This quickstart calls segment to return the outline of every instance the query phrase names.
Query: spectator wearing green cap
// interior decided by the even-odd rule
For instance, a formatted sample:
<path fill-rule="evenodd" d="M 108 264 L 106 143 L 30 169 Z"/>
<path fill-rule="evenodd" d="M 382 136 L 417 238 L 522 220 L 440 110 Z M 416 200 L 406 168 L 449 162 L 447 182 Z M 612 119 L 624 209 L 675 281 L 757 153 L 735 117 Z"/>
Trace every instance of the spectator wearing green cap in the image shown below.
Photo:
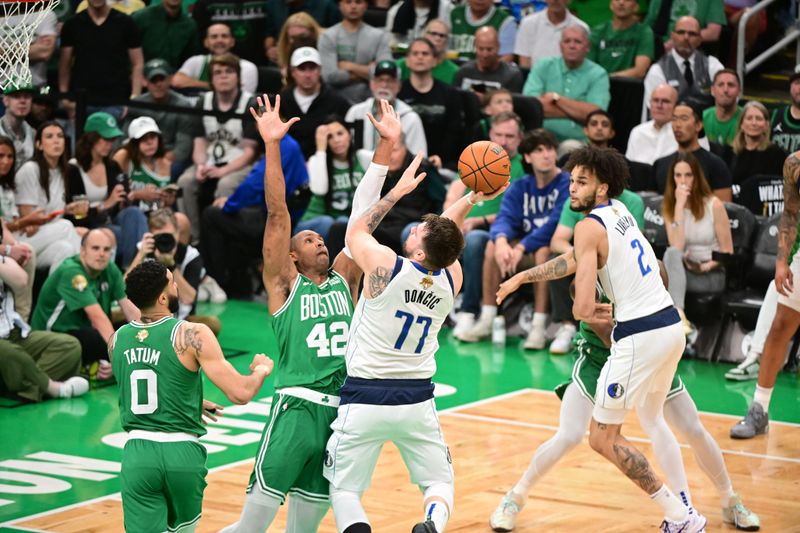
<path fill-rule="evenodd" d="M 132 17 L 139 29 L 142 39 L 142 48 L 145 61 L 155 58 L 162 58 L 175 68 L 192 55 L 200 50 L 197 24 L 190 16 L 182 11 L 182 0 L 162 0 L 161 4 L 155 4 L 134 13 Z"/>
<path fill-rule="evenodd" d="M 138 206 L 138 201 L 147 199 L 142 191 L 130 191 L 129 180 L 119 166 L 110 156 L 116 139 L 122 137 L 123 133 L 113 116 L 104 112 L 95 112 L 87 118 L 83 134 L 76 143 L 75 158 L 71 160 L 67 179 L 66 196 L 68 202 L 83 200 L 88 202 L 88 211 L 72 214 L 71 218 L 76 226 L 87 229 L 104 228 L 112 239 L 113 245 L 117 250 L 116 260 L 124 268 L 136 254 L 136 245 L 147 230 L 147 219 Z"/>
<path fill-rule="evenodd" d="M 12 82 L 3 92 L 3 104 L 5 108 L 5 113 L 0 119 L 0 135 L 10 138 L 13 142 L 16 153 L 16 170 L 33 156 L 35 131 L 25 120 L 32 110 L 32 100 L 34 89 L 32 85 L 17 85 Z"/>

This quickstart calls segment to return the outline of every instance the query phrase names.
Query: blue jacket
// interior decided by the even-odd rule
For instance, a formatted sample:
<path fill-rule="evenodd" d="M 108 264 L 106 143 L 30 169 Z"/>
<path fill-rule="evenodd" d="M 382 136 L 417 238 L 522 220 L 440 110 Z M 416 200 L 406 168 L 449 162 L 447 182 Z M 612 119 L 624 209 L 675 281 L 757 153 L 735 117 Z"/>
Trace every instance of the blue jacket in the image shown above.
<path fill-rule="evenodd" d="M 519 240 L 524 245 L 526 253 L 531 253 L 544 246 L 548 246 L 557 225 L 563 205 L 569 196 L 569 172 L 563 171 L 542 189 L 538 187 L 534 176 L 528 175 L 512 183 L 503 195 L 500 210 L 490 229 L 491 239 L 495 240 L 500 236 L 504 236 L 510 241 Z"/>
<path fill-rule="evenodd" d="M 261 157 L 244 180 L 227 200 L 223 208 L 223 212 L 231 214 L 236 213 L 241 209 L 247 207 L 260 206 L 266 210 L 264 189 L 265 157 Z M 281 162 L 285 179 L 287 198 L 291 196 L 298 188 L 308 183 L 309 179 L 304 158 L 298 142 L 288 134 L 281 140 L 280 146 L 281 154 Z M 302 213 L 291 212 L 292 220 L 298 220 Z"/>

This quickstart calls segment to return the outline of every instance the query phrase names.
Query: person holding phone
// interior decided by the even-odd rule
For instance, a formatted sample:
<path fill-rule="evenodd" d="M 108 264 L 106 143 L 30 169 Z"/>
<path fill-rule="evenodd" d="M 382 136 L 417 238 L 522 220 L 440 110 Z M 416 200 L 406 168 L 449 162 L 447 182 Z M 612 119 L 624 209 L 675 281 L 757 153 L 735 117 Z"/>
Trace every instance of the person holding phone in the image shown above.
<path fill-rule="evenodd" d="M 141 191 L 131 193 L 128 179 L 117 163 L 110 156 L 116 139 L 124 135 L 114 117 L 107 113 L 97 112 L 89 116 L 84 127 L 84 133 L 76 143 L 75 158 L 70 161 L 65 192 L 68 203 L 80 198 L 82 209 L 70 216 L 76 226 L 87 229 L 104 228 L 112 238 L 112 246 L 117 250 L 116 261 L 123 266 L 129 264 L 137 252 L 136 245 L 147 230 L 147 221 L 145 215 L 138 207 Z"/>
<path fill-rule="evenodd" d="M 713 193 L 705 177 L 699 162 L 692 154 L 678 152 L 668 170 L 668 177 L 662 207 L 669 244 L 663 258 L 670 281 L 668 290 L 682 319 L 687 333 L 692 329 L 684 313 L 686 292 L 723 292 L 725 285 L 725 274 L 720 263 L 712 259 L 712 252 L 732 253 L 733 249 L 729 219 L 724 204 Z"/>

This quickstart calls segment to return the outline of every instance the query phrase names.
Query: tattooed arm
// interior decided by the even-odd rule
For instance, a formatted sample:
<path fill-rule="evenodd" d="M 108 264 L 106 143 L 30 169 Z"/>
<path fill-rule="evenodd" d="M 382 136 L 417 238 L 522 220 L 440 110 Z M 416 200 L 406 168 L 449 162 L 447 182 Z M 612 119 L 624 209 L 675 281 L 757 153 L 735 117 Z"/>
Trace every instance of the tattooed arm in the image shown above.
<path fill-rule="evenodd" d="M 784 196 L 784 208 L 778 224 L 778 247 L 775 280 L 777 291 L 784 295 L 793 290 L 793 275 L 789 267 L 790 253 L 797 235 L 798 215 L 800 211 L 800 192 L 797 187 L 800 180 L 800 152 L 795 152 L 786 159 L 783 170 L 784 182 L 783 192 Z"/>
<path fill-rule="evenodd" d="M 209 379 L 235 404 L 244 404 L 248 402 L 258 393 L 265 378 L 271 373 L 273 366 L 272 360 L 262 354 L 256 354 L 250 366 L 252 373 L 246 376 L 240 374 L 225 358 L 219 343 L 211 330 L 204 324 L 188 322 L 183 322 L 179 327 L 175 336 L 174 347 L 179 358 L 184 366 L 191 371 L 196 371 L 201 368 Z"/>
<path fill-rule="evenodd" d="M 349 224 L 346 233 L 346 243 L 356 264 L 361 268 L 365 277 L 363 296 L 369 299 L 379 296 L 389 283 L 397 256 L 391 249 L 378 243 L 372 234 L 388 212 L 398 200 L 415 189 L 424 178 L 426 173 L 416 174 L 423 156 L 419 154 L 408 167 L 392 190 L 362 215 L 353 223 Z"/>
<path fill-rule="evenodd" d="M 571 250 L 545 263 L 518 273 L 501 285 L 497 293 L 497 303 L 499 306 L 506 297 L 517 290 L 522 284 L 559 279 L 563 278 L 575 273 L 577 265 L 574 254 Z"/>

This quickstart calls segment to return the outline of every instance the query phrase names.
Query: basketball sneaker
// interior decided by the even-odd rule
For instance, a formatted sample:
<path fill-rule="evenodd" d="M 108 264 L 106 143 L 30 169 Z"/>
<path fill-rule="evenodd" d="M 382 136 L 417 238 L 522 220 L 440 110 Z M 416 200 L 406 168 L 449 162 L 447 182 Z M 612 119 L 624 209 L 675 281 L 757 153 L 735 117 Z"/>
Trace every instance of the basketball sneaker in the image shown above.
<path fill-rule="evenodd" d="M 513 531 L 518 514 L 524 506 L 524 501 L 519 503 L 512 493 L 508 492 L 503 498 L 498 506 L 490 518 L 490 526 L 494 532 L 508 532 Z"/>
<path fill-rule="evenodd" d="M 729 500 L 728 507 L 723 507 L 722 514 L 724 523 L 733 524 L 738 530 L 749 531 L 758 531 L 760 528 L 760 518 L 743 504 L 741 498 L 738 494 L 734 493 Z"/>
<path fill-rule="evenodd" d="M 455 326 L 453 330 L 453 336 L 457 339 L 461 339 L 461 337 L 465 332 L 471 330 L 475 323 L 475 315 L 471 313 L 462 311 L 456 314 L 456 321 Z"/>
<path fill-rule="evenodd" d="M 660 529 L 662 533 L 700 533 L 705 532 L 705 528 L 707 520 L 695 509 L 690 509 L 690 513 L 688 519 L 682 522 L 676 522 L 666 519 L 661 524 Z"/>
<path fill-rule="evenodd" d="M 756 352 L 748 352 L 746 358 L 738 365 L 725 374 L 725 379 L 736 381 L 745 381 L 757 379 L 760 366 L 759 362 L 760 354 Z"/>
<path fill-rule="evenodd" d="M 531 328 L 523 344 L 524 349 L 531 350 L 540 350 L 545 348 L 547 342 L 546 335 L 546 328 L 545 324 L 537 325 L 531 324 Z"/>
<path fill-rule="evenodd" d="M 569 354 L 572 350 L 572 340 L 576 333 L 576 327 L 571 323 L 565 322 L 558 330 L 549 348 L 551 354 L 560 355 Z"/>
<path fill-rule="evenodd" d="M 750 407 L 744 419 L 740 421 L 730 429 L 730 437 L 736 439 L 748 439 L 758 435 L 767 433 L 769 429 L 768 422 L 768 413 L 764 412 L 763 408 L 758 402 L 753 402 Z"/>
<path fill-rule="evenodd" d="M 83 394 L 87 393 L 90 387 L 89 381 L 82 377 L 78 376 L 74 376 L 62 382 L 59 388 L 59 397 L 64 398 L 69 398 L 83 395 Z"/>
<path fill-rule="evenodd" d="M 433 522 L 429 520 L 424 521 L 426 522 L 422 522 L 415 525 L 412 530 L 412 533 L 438 533 L 436 528 Z"/>
<path fill-rule="evenodd" d="M 478 342 L 490 336 L 492 331 L 492 323 L 495 316 L 488 316 L 487 313 L 482 313 L 478 320 L 475 321 L 472 327 L 462 332 L 457 338 L 462 341 L 467 342 Z"/>

